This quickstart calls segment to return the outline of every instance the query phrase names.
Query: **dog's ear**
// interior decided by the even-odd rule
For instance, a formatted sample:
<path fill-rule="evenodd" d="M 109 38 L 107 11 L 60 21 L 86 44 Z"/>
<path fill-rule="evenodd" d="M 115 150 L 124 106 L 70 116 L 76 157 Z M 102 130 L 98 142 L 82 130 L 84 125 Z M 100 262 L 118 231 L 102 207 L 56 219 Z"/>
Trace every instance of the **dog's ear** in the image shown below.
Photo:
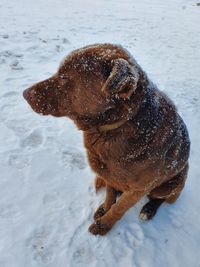
<path fill-rule="evenodd" d="M 110 74 L 102 88 L 102 92 L 103 91 L 110 94 L 118 94 L 120 98 L 126 98 L 128 97 L 136 90 L 139 77 L 139 75 L 136 69 L 132 66 L 131 66 L 127 60 L 121 58 L 111 61 L 112 67 Z"/>

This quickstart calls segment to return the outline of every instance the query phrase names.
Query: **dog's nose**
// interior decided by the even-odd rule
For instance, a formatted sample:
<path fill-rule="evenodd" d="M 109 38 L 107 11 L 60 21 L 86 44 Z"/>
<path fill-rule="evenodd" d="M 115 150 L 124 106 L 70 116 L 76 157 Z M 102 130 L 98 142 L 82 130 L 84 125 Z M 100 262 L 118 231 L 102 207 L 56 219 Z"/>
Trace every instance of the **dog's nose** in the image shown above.
<path fill-rule="evenodd" d="M 29 92 L 28 94 L 29 89 L 26 89 L 25 91 L 24 89 L 23 96 L 27 101 L 28 99 Z"/>
<path fill-rule="evenodd" d="M 31 89 L 33 88 L 29 88 L 25 90 L 24 89 L 23 96 L 29 104 L 33 102 L 35 99 L 35 90 Z"/>

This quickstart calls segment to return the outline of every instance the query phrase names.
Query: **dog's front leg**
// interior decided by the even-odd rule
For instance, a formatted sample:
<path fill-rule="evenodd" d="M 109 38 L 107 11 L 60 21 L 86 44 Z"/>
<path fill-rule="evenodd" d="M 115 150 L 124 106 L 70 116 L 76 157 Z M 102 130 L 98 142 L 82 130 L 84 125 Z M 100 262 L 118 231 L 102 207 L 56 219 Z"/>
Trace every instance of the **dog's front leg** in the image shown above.
<path fill-rule="evenodd" d="M 112 207 L 108 210 L 106 214 L 99 219 L 89 227 L 89 231 L 93 234 L 95 235 L 99 234 L 100 235 L 104 235 L 111 229 L 115 222 L 121 218 L 127 210 L 135 204 L 139 199 L 145 195 L 145 191 L 134 191 L 130 190 L 132 191 L 127 191 L 123 193 L 116 203 L 112 205 Z"/>
<path fill-rule="evenodd" d="M 103 216 L 111 207 L 116 201 L 117 193 L 117 191 L 112 187 L 108 185 L 106 187 L 106 198 L 103 204 L 101 204 L 97 210 L 94 215 L 94 219 L 96 220 Z"/>
<path fill-rule="evenodd" d="M 106 183 L 101 177 L 97 176 L 95 178 L 95 187 L 96 193 L 101 189 L 105 187 L 106 187 Z"/>

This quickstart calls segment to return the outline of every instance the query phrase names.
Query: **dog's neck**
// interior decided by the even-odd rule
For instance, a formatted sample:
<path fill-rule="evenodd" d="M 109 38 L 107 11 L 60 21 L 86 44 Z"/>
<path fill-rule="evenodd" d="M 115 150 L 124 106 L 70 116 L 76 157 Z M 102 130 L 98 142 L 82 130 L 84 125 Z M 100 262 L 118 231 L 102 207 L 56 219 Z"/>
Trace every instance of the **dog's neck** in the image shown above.
<path fill-rule="evenodd" d="M 138 86 L 138 88 L 134 94 L 126 101 L 121 102 L 121 104 L 120 108 L 122 112 L 118 115 L 116 114 L 114 122 L 108 123 L 110 122 L 104 122 L 106 123 L 101 125 L 97 125 L 86 130 L 92 130 L 92 132 L 95 128 L 99 133 L 104 133 L 108 132 L 112 130 L 115 130 L 123 126 L 129 121 L 133 121 L 136 115 L 140 109 L 141 104 L 143 101 L 146 102 L 146 94 L 148 94 L 148 90 L 147 92 L 146 90 L 148 79 L 144 73 L 142 79 L 141 77 L 140 83 Z"/>
<path fill-rule="evenodd" d="M 99 131 L 102 132 L 108 132 L 108 131 L 116 129 L 120 127 L 128 121 L 125 119 L 121 119 L 123 120 L 120 120 L 111 124 L 106 124 L 98 127 Z"/>

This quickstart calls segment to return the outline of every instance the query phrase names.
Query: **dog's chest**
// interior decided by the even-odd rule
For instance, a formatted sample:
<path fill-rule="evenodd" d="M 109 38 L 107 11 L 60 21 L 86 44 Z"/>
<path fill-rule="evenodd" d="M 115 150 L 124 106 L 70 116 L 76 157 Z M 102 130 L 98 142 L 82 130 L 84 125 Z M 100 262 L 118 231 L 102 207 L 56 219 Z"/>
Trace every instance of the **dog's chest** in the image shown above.
<path fill-rule="evenodd" d="M 138 162 L 134 162 L 134 159 L 140 154 L 143 147 L 139 146 L 130 145 L 126 137 L 122 136 L 114 136 L 110 138 L 99 136 L 84 135 L 85 146 L 87 150 L 88 158 L 91 167 L 96 174 L 106 179 L 114 179 L 122 183 L 121 179 L 126 180 L 126 178 L 131 176 L 134 180 L 132 169 L 134 166 L 135 170 L 135 174 L 139 168 L 141 171 L 141 164 Z"/>

